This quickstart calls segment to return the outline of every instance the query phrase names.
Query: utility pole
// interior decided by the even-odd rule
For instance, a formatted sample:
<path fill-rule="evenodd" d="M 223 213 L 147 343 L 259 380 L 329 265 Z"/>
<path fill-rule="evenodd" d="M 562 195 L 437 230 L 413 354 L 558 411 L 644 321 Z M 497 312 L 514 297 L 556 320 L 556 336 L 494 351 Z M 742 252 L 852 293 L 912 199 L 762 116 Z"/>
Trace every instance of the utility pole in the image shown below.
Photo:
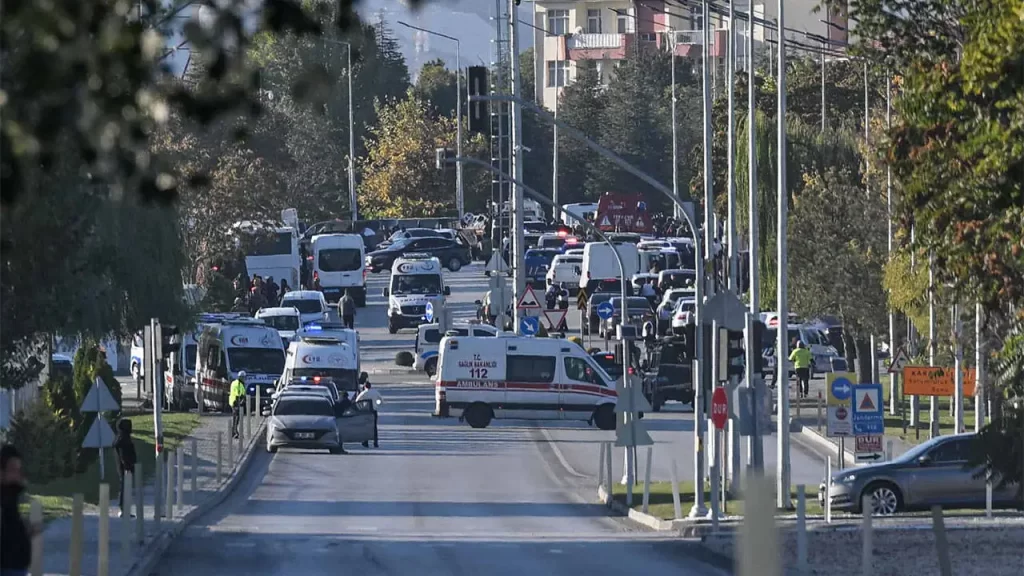
<path fill-rule="evenodd" d="M 954 434 L 964 433 L 964 412 L 963 408 L 964 400 L 963 349 L 962 336 L 963 336 L 961 310 L 957 302 L 952 307 L 952 316 L 954 347 L 954 375 L 955 391 L 953 401 L 955 427 Z"/>
<path fill-rule="evenodd" d="M 748 2 L 748 30 L 747 41 L 748 63 L 748 128 L 747 132 L 748 174 L 749 292 L 749 311 L 752 319 L 757 320 L 760 312 L 759 291 L 759 255 L 757 157 L 756 134 L 756 78 L 754 62 L 754 29 L 755 15 L 753 2 Z M 761 398 L 760 393 L 763 389 L 759 374 L 754 374 L 755 356 L 761 353 L 761 343 L 754 341 L 753 329 L 748 329 L 745 342 L 746 356 L 746 386 L 753 389 L 751 395 L 755 403 L 755 423 L 759 415 Z M 755 433 L 747 438 L 747 457 L 749 466 L 758 471 L 763 471 L 763 447 L 760 425 L 755 425 Z"/>
<path fill-rule="evenodd" d="M 934 264 L 934 257 L 929 254 L 929 273 L 928 296 L 929 320 L 929 366 L 935 366 L 937 349 L 936 334 L 935 299 Z M 930 439 L 939 436 L 939 416 L 938 397 L 934 395 L 930 397 Z"/>
<path fill-rule="evenodd" d="M 671 40 L 672 59 L 671 64 L 671 98 L 672 166 L 672 184 L 673 194 L 677 197 L 679 196 L 678 179 L 678 162 L 677 111 L 676 78 L 676 31 L 673 29 L 669 29 Z M 675 217 L 677 220 L 683 218 L 680 207 L 675 207 Z"/>
<path fill-rule="evenodd" d="M 735 294 L 739 293 L 737 282 L 738 278 L 737 263 L 738 258 L 736 224 L 735 154 L 735 62 L 736 58 L 735 11 L 735 0 L 728 1 L 727 61 L 726 72 L 727 90 L 728 122 L 727 135 L 728 139 L 727 152 L 727 185 L 728 189 L 727 210 L 728 262 L 727 286 L 730 292 Z"/>
<path fill-rule="evenodd" d="M 786 88 L 784 0 L 778 0 L 778 62 L 777 83 L 778 87 L 777 136 L 777 266 L 777 310 L 780 318 L 777 333 L 776 356 L 776 377 L 781 382 L 788 382 L 788 333 L 786 329 L 788 314 L 787 222 L 788 218 L 788 198 L 786 172 Z M 790 509 L 790 445 L 789 384 L 778 385 L 777 452 L 777 508 Z"/>
<path fill-rule="evenodd" d="M 354 108 L 353 103 L 352 80 L 353 73 L 352 64 L 352 47 L 350 43 L 344 43 L 347 47 L 347 59 L 348 107 L 349 141 L 348 175 L 350 204 L 352 216 L 352 222 L 355 223 L 358 219 L 358 213 L 354 158 L 355 154 L 354 125 Z"/>
<path fill-rule="evenodd" d="M 891 165 L 887 161 L 886 168 L 886 188 L 887 210 L 888 240 L 888 259 L 891 260 L 893 248 L 892 186 L 892 178 Z M 887 72 L 885 77 L 886 95 L 886 131 L 891 130 L 891 94 L 892 90 L 891 75 Z M 895 353 L 895 317 L 890 306 L 888 320 L 890 359 Z M 889 413 L 894 416 L 897 412 L 897 395 L 896 379 L 891 376 L 889 385 L 890 391 Z"/>
<path fill-rule="evenodd" d="M 976 369 L 975 386 L 975 433 L 979 432 L 985 424 L 987 414 L 986 403 L 988 399 L 985 389 L 985 348 L 982 329 L 984 321 L 984 312 L 979 301 L 975 306 L 975 332 L 976 344 L 975 351 L 976 355 L 975 362 Z"/>
<path fill-rule="evenodd" d="M 512 194 L 512 218 L 511 222 L 512 246 L 512 259 L 514 294 L 516 299 L 521 296 L 525 288 L 524 265 L 524 237 L 523 192 L 520 186 L 514 180 L 511 184 Z M 518 99 L 520 95 L 520 85 L 518 47 L 518 0 L 509 0 L 509 14 L 510 92 L 512 97 Z M 512 174 L 518 182 L 523 180 L 522 145 L 522 110 L 520 105 L 514 102 L 511 106 L 512 130 L 511 156 L 512 162 Z M 517 307 L 514 311 L 514 330 L 518 333 L 520 329 L 521 312 Z"/>
<path fill-rule="evenodd" d="M 558 124 L 553 124 L 553 148 L 552 193 L 552 199 L 554 206 L 552 210 L 552 217 L 556 222 L 560 216 L 559 189 L 559 167 L 558 163 L 559 157 Z M 556 42 L 555 65 L 555 72 L 554 76 L 555 92 L 554 117 L 558 118 L 559 101 L 561 84 L 559 78 L 562 72 L 560 59 L 561 45 L 565 40 L 565 35 L 561 35 Z M 534 82 L 538 85 L 544 80 L 535 76 Z M 562 74 L 563 83 L 566 77 Z"/>

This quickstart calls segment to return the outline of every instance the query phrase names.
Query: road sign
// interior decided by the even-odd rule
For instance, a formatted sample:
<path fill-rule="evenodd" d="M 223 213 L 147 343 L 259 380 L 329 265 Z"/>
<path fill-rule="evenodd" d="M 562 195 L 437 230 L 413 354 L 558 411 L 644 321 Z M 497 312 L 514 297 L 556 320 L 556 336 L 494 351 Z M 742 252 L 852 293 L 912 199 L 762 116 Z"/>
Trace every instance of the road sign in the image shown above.
<path fill-rule="evenodd" d="M 854 373 L 837 372 L 839 373 L 829 373 L 826 378 L 827 404 L 827 436 L 834 437 L 851 436 L 853 432 L 851 413 L 851 402 L 855 377 Z"/>
<path fill-rule="evenodd" d="M 549 325 L 549 329 L 553 331 L 558 330 L 563 323 L 567 314 L 567 309 L 556 309 L 554 310 L 548 310 L 544 311 L 544 315 Z"/>
<path fill-rule="evenodd" d="M 715 427 L 720 430 L 724 429 L 728 419 L 728 398 L 724 387 L 718 387 L 713 391 L 711 406 L 711 418 Z"/>
<path fill-rule="evenodd" d="M 888 370 L 889 374 L 902 373 L 909 362 L 909 357 L 906 353 L 903 348 L 899 348 L 893 357 Z"/>
<path fill-rule="evenodd" d="M 508 273 L 509 267 L 501 253 L 501 251 L 494 251 L 491 258 L 488 262 L 485 269 L 493 273 L 495 272 L 500 273 Z"/>
<path fill-rule="evenodd" d="M 607 215 L 603 217 L 603 218 L 599 225 L 599 226 L 604 227 L 608 227 L 612 226 L 612 224 L 608 216 Z"/>
<path fill-rule="evenodd" d="M 635 375 L 627 376 L 631 379 L 631 385 L 628 389 L 625 385 L 623 378 L 618 379 L 616 386 L 617 397 L 616 412 L 620 414 L 632 412 L 648 412 L 652 411 L 651 405 L 643 394 L 642 380 Z"/>
<path fill-rule="evenodd" d="M 602 320 L 606 320 L 612 317 L 614 313 L 614 308 L 610 301 L 606 301 L 599 304 L 596 310 L 598 315 Z"/>
<path fill-rule="evenodd" d="M 434 308 L 432 302 L 427 302 L 425 309 L 425 318 L 427 322 L 434 322 Z"/>
<path fill-rule="evenodd" d="M 855 456 L 856 462 L 876 462 L 884 458 L 884 453 L 882 449 L 882 444 L 883 436 L 878 434 L 860 435 L 856 436 L 855 447 Z"/>
<path fill-rule="evenodd" d="M 588 300 L 588 296 L 584 288 L 580 288 L 578 292 L 577 301 L 577 306 L 578 310 L 583 311 L 587 310 Z"/>
<path fill-rule="evenodd" d="M 104 448 L 112 446 L 115 438 L 114 432 L 101 414 L 98 413 L 83 441 L 82 448 Z"/>
<path fill-rule="evenodd" d="M 655 443 L 647 431 L 642 420 L 636 419 L 632 420 L 627 424 L 623 422 L 623 418 L 619 416 L 616 431 L 616 440 L 615 444 L 617 447 L 638 446 L 650 446 Z"/>
<path fill-rule="evenodd" d="M 80 410 L 82 412 L 95 412 L 118 411 L 120 407 L 101 378 L 97 377 L 82 403 Z"/>
<path fill-rule="evenodd" d="M 517 304 L 517 309 L 524 310 L 530 309 L 533 310 L 539 310 L 543 309 L 532 287 L 532 286 L 527 285 L 523 294 L 520 298 Z"/>
<path fill-rule="evenodd" d="M 853 387 L 852 417 L 853 431 L 855 435 L 861 435 L 884 434 L 884 422 L 882 388 L 880 384 L 859 384 Z"/>
<path fill-rule="evenodd" d="M 539 318 L 535 317 L 522 317 L 520 321 L 520 330 L 523 335 L 530 336 L 536 335 L 539 331 L 540 325 Z"/>
<path fill-rule="evenodd" d="M 903 378 L 904 394 L 910 395 L 937 396 L 955 396 L 954 368 L 947 367 L 906 366 L 903 371 Z M 976 379 L 976 371 L 972 368 L 964 371 L 963 393 L 966 397 L 975 395 Z"/>

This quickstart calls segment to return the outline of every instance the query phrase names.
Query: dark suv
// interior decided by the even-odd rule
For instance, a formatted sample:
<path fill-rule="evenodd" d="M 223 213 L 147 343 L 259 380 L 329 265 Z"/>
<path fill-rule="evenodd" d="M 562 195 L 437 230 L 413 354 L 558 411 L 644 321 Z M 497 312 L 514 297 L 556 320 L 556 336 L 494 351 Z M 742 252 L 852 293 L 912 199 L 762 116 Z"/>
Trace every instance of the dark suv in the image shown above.
<path fill-rule="evenodd" d="M 387 247 L 367 254 L 367 268 L 375 273 L 385 270 L 390 271 L 392 265 L 396 259 L 406 254 L 415 253 L 437 257 L 443 266 L 454 272 L 459 270 L 463 265 L 472 262 L 469 248 L 449 239 L 438 237 L 402 239 Z"/>

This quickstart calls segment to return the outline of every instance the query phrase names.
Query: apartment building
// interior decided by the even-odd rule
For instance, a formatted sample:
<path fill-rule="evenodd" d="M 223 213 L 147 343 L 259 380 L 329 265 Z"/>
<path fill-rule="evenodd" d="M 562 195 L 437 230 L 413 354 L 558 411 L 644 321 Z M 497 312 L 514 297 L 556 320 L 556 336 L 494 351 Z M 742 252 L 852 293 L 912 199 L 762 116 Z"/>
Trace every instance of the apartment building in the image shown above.
<path fill-rule="evenodd" d="M 576 1 L 534 0 L 533 28 L 535 52 L 536 97 L 547 108 L 554 109 L 561 90 L 575 80 L 577 63 L 584 60 L 594 60 L 603 83 L 607 84 L 614 74 L 615 67 L 636 44 L 647 44 L 665 50 L 674 50 L 679 57 L 701 59 L 705 21 L 699 0 L 590 0 Z M 815 11 L 821 0 L 786 0 L 786 37 L 809 46 L 821 46 L 821 41 L 809 39 L 808 34 L 831 40 L 834 50 L 847 40 L 845 13 L 832 13 L 825 24 L 825 10 Z M 725 0 L 714 1 L 709 21 L 711 31 L 709 51 L 715 73 L 724 68 L 729 20 L 717 12 L 728 7 Z M 754 3 L 755 21 L 753 30 L 756 52 L 774 48 L 776 33 L 757 23 L 757 19 L 774 22 L 777 12 L 777 2 Z M 744 69 L 748 60 L 745 43 L 748 27 L 746 22 L 736 20 L 737 46 L 736 55 L 737 69 Z M 735 9 L 738 14 L 746 14 L 749 0 L 736 0 Z M 530 33 L 530 29 L 524 26 L 523 33 Z"/>

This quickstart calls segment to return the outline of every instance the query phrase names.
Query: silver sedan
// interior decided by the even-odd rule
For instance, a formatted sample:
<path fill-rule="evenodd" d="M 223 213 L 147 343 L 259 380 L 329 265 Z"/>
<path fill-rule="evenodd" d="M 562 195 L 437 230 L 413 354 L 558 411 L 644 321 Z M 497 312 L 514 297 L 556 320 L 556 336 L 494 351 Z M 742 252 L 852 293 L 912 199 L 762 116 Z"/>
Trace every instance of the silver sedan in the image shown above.
<path fill-rule="evenodd" d="M 333 454 L 343 453 L 340 437 L 338 430 L 334 405 L 327 397 L 315 395 L 285 395 L 277 400 L 273 406 L 267 422 L 266 435 L 266 447 L 268 452 L 276 452 L 279 447 L 288 447 L 310 449 L 327 449 Z"/>

